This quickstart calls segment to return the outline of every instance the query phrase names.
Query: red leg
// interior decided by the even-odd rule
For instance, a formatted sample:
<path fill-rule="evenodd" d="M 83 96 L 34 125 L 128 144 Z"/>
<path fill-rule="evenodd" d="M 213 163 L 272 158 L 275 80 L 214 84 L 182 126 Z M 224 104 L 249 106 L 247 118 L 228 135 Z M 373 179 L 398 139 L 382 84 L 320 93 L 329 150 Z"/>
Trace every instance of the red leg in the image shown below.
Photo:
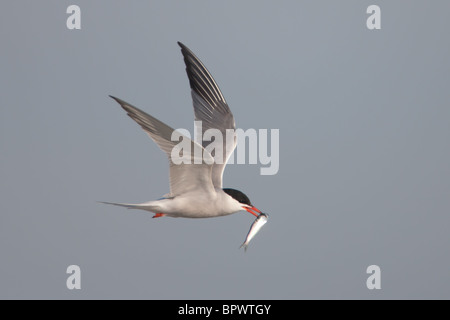
<path fill-rule="evenodd" d="M 165 216 L 165 214 L 163 213 L 157 213 L 151 218 L 157 218 Z"/>

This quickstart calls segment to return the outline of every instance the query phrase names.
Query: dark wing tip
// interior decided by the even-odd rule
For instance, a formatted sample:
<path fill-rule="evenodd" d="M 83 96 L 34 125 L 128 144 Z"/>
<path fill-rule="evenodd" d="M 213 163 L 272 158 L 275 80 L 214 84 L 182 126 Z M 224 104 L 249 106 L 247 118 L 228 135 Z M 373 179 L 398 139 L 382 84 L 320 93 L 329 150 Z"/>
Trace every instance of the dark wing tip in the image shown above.
<path fill-rule="evenodd" d="M 210 73 L 197 56 L 187 47 L 181 42 L 177 42 L 181 48 L 181 52 L 183 56 L 186 67 L 186 71 L 191 89 L 195 92 L 212 107 L 215 108 L 221 103 L 226 104 L 226 101 L 217 84 Z"/>
<path fill-rule="evenodd" d="M 122 106 L 122 108 L 127 109 L 126 107 L 133 107 L 130 104 L 119 98 L 115 97 L 111 95 L 109 95 L 109 97 L 115 100 L 118 104 Z"/>
<path fill-rule="evenodd" d="M 120 99 L 111 95 L 108 96 L 110 97 L 116 101 L 128 114 L 128 115 L 134 119 L 131 115 L 136 108 L 132 106 L 128 103 L 123 100 Z"/>
<path fill-rule="evenodd" d="M 124 101 L 118 98 L 111 95 L 108 96 L 113 99 L 117 102 L 122 105 L 124 102 Z"/>
<path fill-rule="evenodd" d="M 187 46 L 180 42 L 177 42 L 181 49 L 181 51 L 185 59 L 187 59 L 187 56 L 191 55 L 192 56 L 196 58 L 195 54 L 190 50 Z M 187 62 L 189 61 L 185 60 L 187 64 L 189 63 Z"/>
<path fill-rule="evenodd" d="M 191 50 L 185 45 L 183 43 L 178 41 L 177 43 L 180 47 L 182 50 L 190 52 Z"/>

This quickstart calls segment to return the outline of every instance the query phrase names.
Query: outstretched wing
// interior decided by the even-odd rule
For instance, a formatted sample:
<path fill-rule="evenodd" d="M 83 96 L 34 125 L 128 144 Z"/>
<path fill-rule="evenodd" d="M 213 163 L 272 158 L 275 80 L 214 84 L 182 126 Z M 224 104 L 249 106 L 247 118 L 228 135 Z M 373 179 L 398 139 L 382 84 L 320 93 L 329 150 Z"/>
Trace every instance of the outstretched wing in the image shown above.
<path fill-rule="evenodd" d="M 110 96 L 112 98 L 117 101 L 132 119 L 137 122 L 150 137 L 168 156 L 170 167 L 170 197 L 174 197 L 183 193 L 195 190 L 202 190 L 205 192 L 214 192 L 214 187 L 211 180 L 212 165 L 206 164 L 214 162 L 212 158 L 207 152 L 203 152 L 203 147 L 198 144 L 187 137 L 183 136 L 184 141 L 188 141 L 191 145 L 191 154 L 183 154 L 183 158 L 190 161 L 189 164 L 184 163 L 176 164 L 172 161 L 172 149 L 180 142 L 171 140 L 174 129 L 143 111 L 120 99 Z M 201 156 L 203 153 L 203 158 L 197 160 L 196 155 Z"/>
<path fill-rule="evenodd" d="M 224 169 L 229 158 L 236 146 L 235 121 L 233 116 L 218 86 L 211 75 L 203 64 L 193 53 L 193 52 L 180 42 L 178 42 L 182 52 L 186 66 L 186 70 L 189 80 L 195 116 L 195 120 L 202 121 L 202 137 L 207 129 L 217 129 L 221 132 L 223 140 L 222 149 L 222 158 L 218 159 L 219 157 L 213 154 L 216 160 L 212 169 L 212 181 L 214 186 L 218 188 L 222 188 L 222 178 Z M 227 134 L 227 129 L 232 129 L 231 139 L 226 140 Z M 204 148 L 211 142 L 203 140 L 202 144 Z"/>

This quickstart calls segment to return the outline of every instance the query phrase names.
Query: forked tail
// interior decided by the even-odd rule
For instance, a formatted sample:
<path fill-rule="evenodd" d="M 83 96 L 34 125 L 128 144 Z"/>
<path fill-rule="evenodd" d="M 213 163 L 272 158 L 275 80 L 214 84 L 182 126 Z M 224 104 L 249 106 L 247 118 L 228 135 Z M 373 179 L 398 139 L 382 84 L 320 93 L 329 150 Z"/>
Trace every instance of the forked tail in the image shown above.
<path fill-rule="evenodd" d="M 158 210 L 158 206 L 155 205 L 150 202 L 138 204 L 133 204 L 119 203 L 115 203 L 109 202 L 97 201 L 100 203 L 118 206 L 125 207 L 129 209 L 139 209 L 153 212 L 157 212 Z"/>
<path fill-rule="evenodd" d="M 239 248 L 242 248 L 243 246 L 245 253 L 247 251 L 248 243 L 244 242 Z"/>

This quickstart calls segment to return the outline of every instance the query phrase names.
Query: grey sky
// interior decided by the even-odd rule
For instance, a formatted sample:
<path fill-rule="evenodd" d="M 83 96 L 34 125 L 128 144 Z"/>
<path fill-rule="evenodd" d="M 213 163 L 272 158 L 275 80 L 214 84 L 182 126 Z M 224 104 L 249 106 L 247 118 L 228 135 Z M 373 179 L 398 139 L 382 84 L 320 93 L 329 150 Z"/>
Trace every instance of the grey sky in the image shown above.
<path fill-rule="evenodd" d="M 450 90 L 449 2 L 440 1 L 329 1 L 226 1 L 4 1 L 0 6 L 0 213 L 0 298 L 279 299 L 326 298 L 450 298 L 449 216 L 450 208 Z M 257 207 L 270 214 L 270 220 L 245 252 L 238 249 L 254 219 L 246 211 L 222 218 L 198 220 L 162 218 L 153 220 L 149 213 L 102 205 L 95 201 L 138 202 L 156 199 L 168 191 L 168 168 L 165 155 L 108 95 L 118 96 L 174 127 L 193 129 L 193 113 L 187 77 L 177 41 L 183 41 L 204 63 L 218 82 L 240 128 L 280 129 L 280 169 L 276 176 L 260 176 L 260 165 L 232 165 L 225 170 L 224 186 L 243 190 Z M 66 268 L 73 263 L 82 267 L 82 290 L 69 291 L 66 287 Z M 373 264 L 381 266 L 383 289 L 371 291 L 366 288 L 366 267 Z M 366 27 L 366 8 L 373 3 L 381 6 L 381 30 L 369 31 Z M 81 30 L 66 29 L 66 8 L 72 3 L 81 6 Z"/>

